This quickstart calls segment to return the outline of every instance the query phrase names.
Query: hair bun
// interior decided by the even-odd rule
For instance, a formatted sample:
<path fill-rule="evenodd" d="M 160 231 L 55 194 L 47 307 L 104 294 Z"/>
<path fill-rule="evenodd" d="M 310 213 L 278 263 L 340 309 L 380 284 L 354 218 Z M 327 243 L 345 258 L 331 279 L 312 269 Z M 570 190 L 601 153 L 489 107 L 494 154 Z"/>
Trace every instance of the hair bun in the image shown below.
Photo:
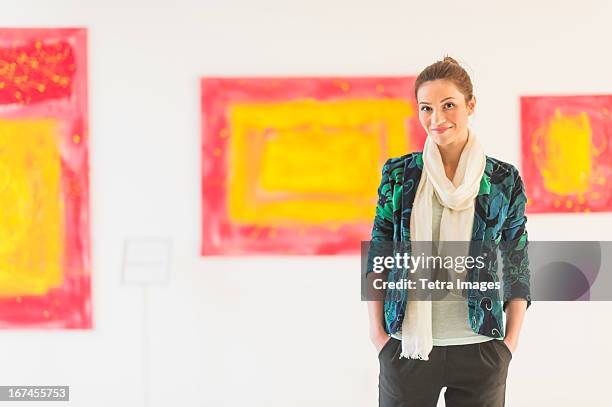
<path fill-rule="evenodd" d="M 443 62 L 453 63 L 454 64 L 459 65 L 459 63 L 453 58 L 449 56 L 445 56 L 447 57 L 444 57 Z"/>

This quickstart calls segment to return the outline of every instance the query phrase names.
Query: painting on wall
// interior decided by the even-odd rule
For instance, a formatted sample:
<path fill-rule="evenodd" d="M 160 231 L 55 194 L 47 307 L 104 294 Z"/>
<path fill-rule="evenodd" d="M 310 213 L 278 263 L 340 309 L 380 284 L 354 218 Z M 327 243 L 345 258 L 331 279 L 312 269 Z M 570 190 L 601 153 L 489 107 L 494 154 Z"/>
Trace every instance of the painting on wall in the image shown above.
<path fill-rule="evenodd" d="M 0 328 L 87 329 L 92 327 L 90 265 L 87 94 L 86 29 L 19 29 L 0 29 L 0 206 L 2 213 L 0 217 Z"/>
<path fill-rule="evenodd" d="M 397 157 L 422 148 L 426 135 L 420 127 L 413 94 L 415 77 L 368 77 L 302 78 L 204 78 L 201 82 L 202 136 L 202 255 L 278 254 L 319 255 L 359 253 L 361 240 L 369 240 L 382 167 L 388 157 Z"/>
<path fill-rule="evenodd" d="M 595 212 L 612 210 L 612 96 L 604 95 L 590 96 L 533 96 L 521 98 L 522 172 L 528 197 L 527 211 L 533 213 L 556 212 Z"/>

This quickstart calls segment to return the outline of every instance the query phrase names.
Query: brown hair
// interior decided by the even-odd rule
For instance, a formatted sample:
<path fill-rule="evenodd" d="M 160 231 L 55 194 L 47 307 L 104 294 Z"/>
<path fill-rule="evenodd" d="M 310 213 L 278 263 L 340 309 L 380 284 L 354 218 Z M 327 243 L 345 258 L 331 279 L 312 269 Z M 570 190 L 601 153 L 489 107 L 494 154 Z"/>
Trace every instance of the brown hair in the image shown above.
<path fill-rule="evenodd" d="M 417 97 L 417 93 L 420 86 L 427 81 L 442 80 L 446 80 L 452 82 L 464 96 L 467 104 L 467 102 L 473 98 L 473 88 L 471 80 L 468 74 L 465 70 L 456 60 L 449 56 L 446 56 L 442 61 L 438 61 L 426 67 L 418 76 L 414 84 L 415 100 Z"/>

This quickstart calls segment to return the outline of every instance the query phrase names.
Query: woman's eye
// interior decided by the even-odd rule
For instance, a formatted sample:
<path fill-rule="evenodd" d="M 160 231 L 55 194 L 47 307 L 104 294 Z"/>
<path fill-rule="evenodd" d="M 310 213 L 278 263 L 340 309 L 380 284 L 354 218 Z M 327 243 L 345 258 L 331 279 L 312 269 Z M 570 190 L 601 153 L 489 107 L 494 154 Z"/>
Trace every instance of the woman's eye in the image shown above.
<path fill-rule="evenodd" d="M 455 106 L 454 105 L 452 102 L 449 102 L 445 104 L 445 108 L 449 108 L 449 109 Z"/>
<path fill-rule="evenodd" d="M 428 112 L 430 109 L 430 107 L 426 106 L 421 106 L 421 109 L 419 109 L 423 112 Z"/>

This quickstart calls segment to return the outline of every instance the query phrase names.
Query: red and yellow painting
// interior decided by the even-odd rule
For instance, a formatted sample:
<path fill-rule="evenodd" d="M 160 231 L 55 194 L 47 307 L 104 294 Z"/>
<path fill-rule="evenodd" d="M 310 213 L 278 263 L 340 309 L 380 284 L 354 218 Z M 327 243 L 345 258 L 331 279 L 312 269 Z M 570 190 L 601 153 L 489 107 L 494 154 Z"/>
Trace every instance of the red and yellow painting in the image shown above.
<path fill-rule="evenodd" d="M 86 29 L 17 29 L 0 29 L 0 207 L 2 211 L 0 218 L 0 328 L 36 328 L 83 329 L 92 327 L 90 267 L 87 106 Z"/>
<path fill-rule="evenodd" d="M 521 98 L 522 151 L 522 172 L 528 197 L 527 211 L 533 213 L 556 212 L 595 212 L 612 210 L 612 151 L 611 147 L 612 135 L 612 96 L 602 95 L 591 96 L 534 96 Z"/>
<path fill-rule="evenodd" d="M 422 148 L 426 135 L 420 128 L 413 93 L 415 77 L 388 77 L 300 78 L 206 78 L 201 81 L 202 113 L 202 255 L 234 255 L 264 253 L 317 255 L 359 253 L 361 240 L 369 240 L 373 219 L 381 168 L 387 158 L 400 156 Z"/>

